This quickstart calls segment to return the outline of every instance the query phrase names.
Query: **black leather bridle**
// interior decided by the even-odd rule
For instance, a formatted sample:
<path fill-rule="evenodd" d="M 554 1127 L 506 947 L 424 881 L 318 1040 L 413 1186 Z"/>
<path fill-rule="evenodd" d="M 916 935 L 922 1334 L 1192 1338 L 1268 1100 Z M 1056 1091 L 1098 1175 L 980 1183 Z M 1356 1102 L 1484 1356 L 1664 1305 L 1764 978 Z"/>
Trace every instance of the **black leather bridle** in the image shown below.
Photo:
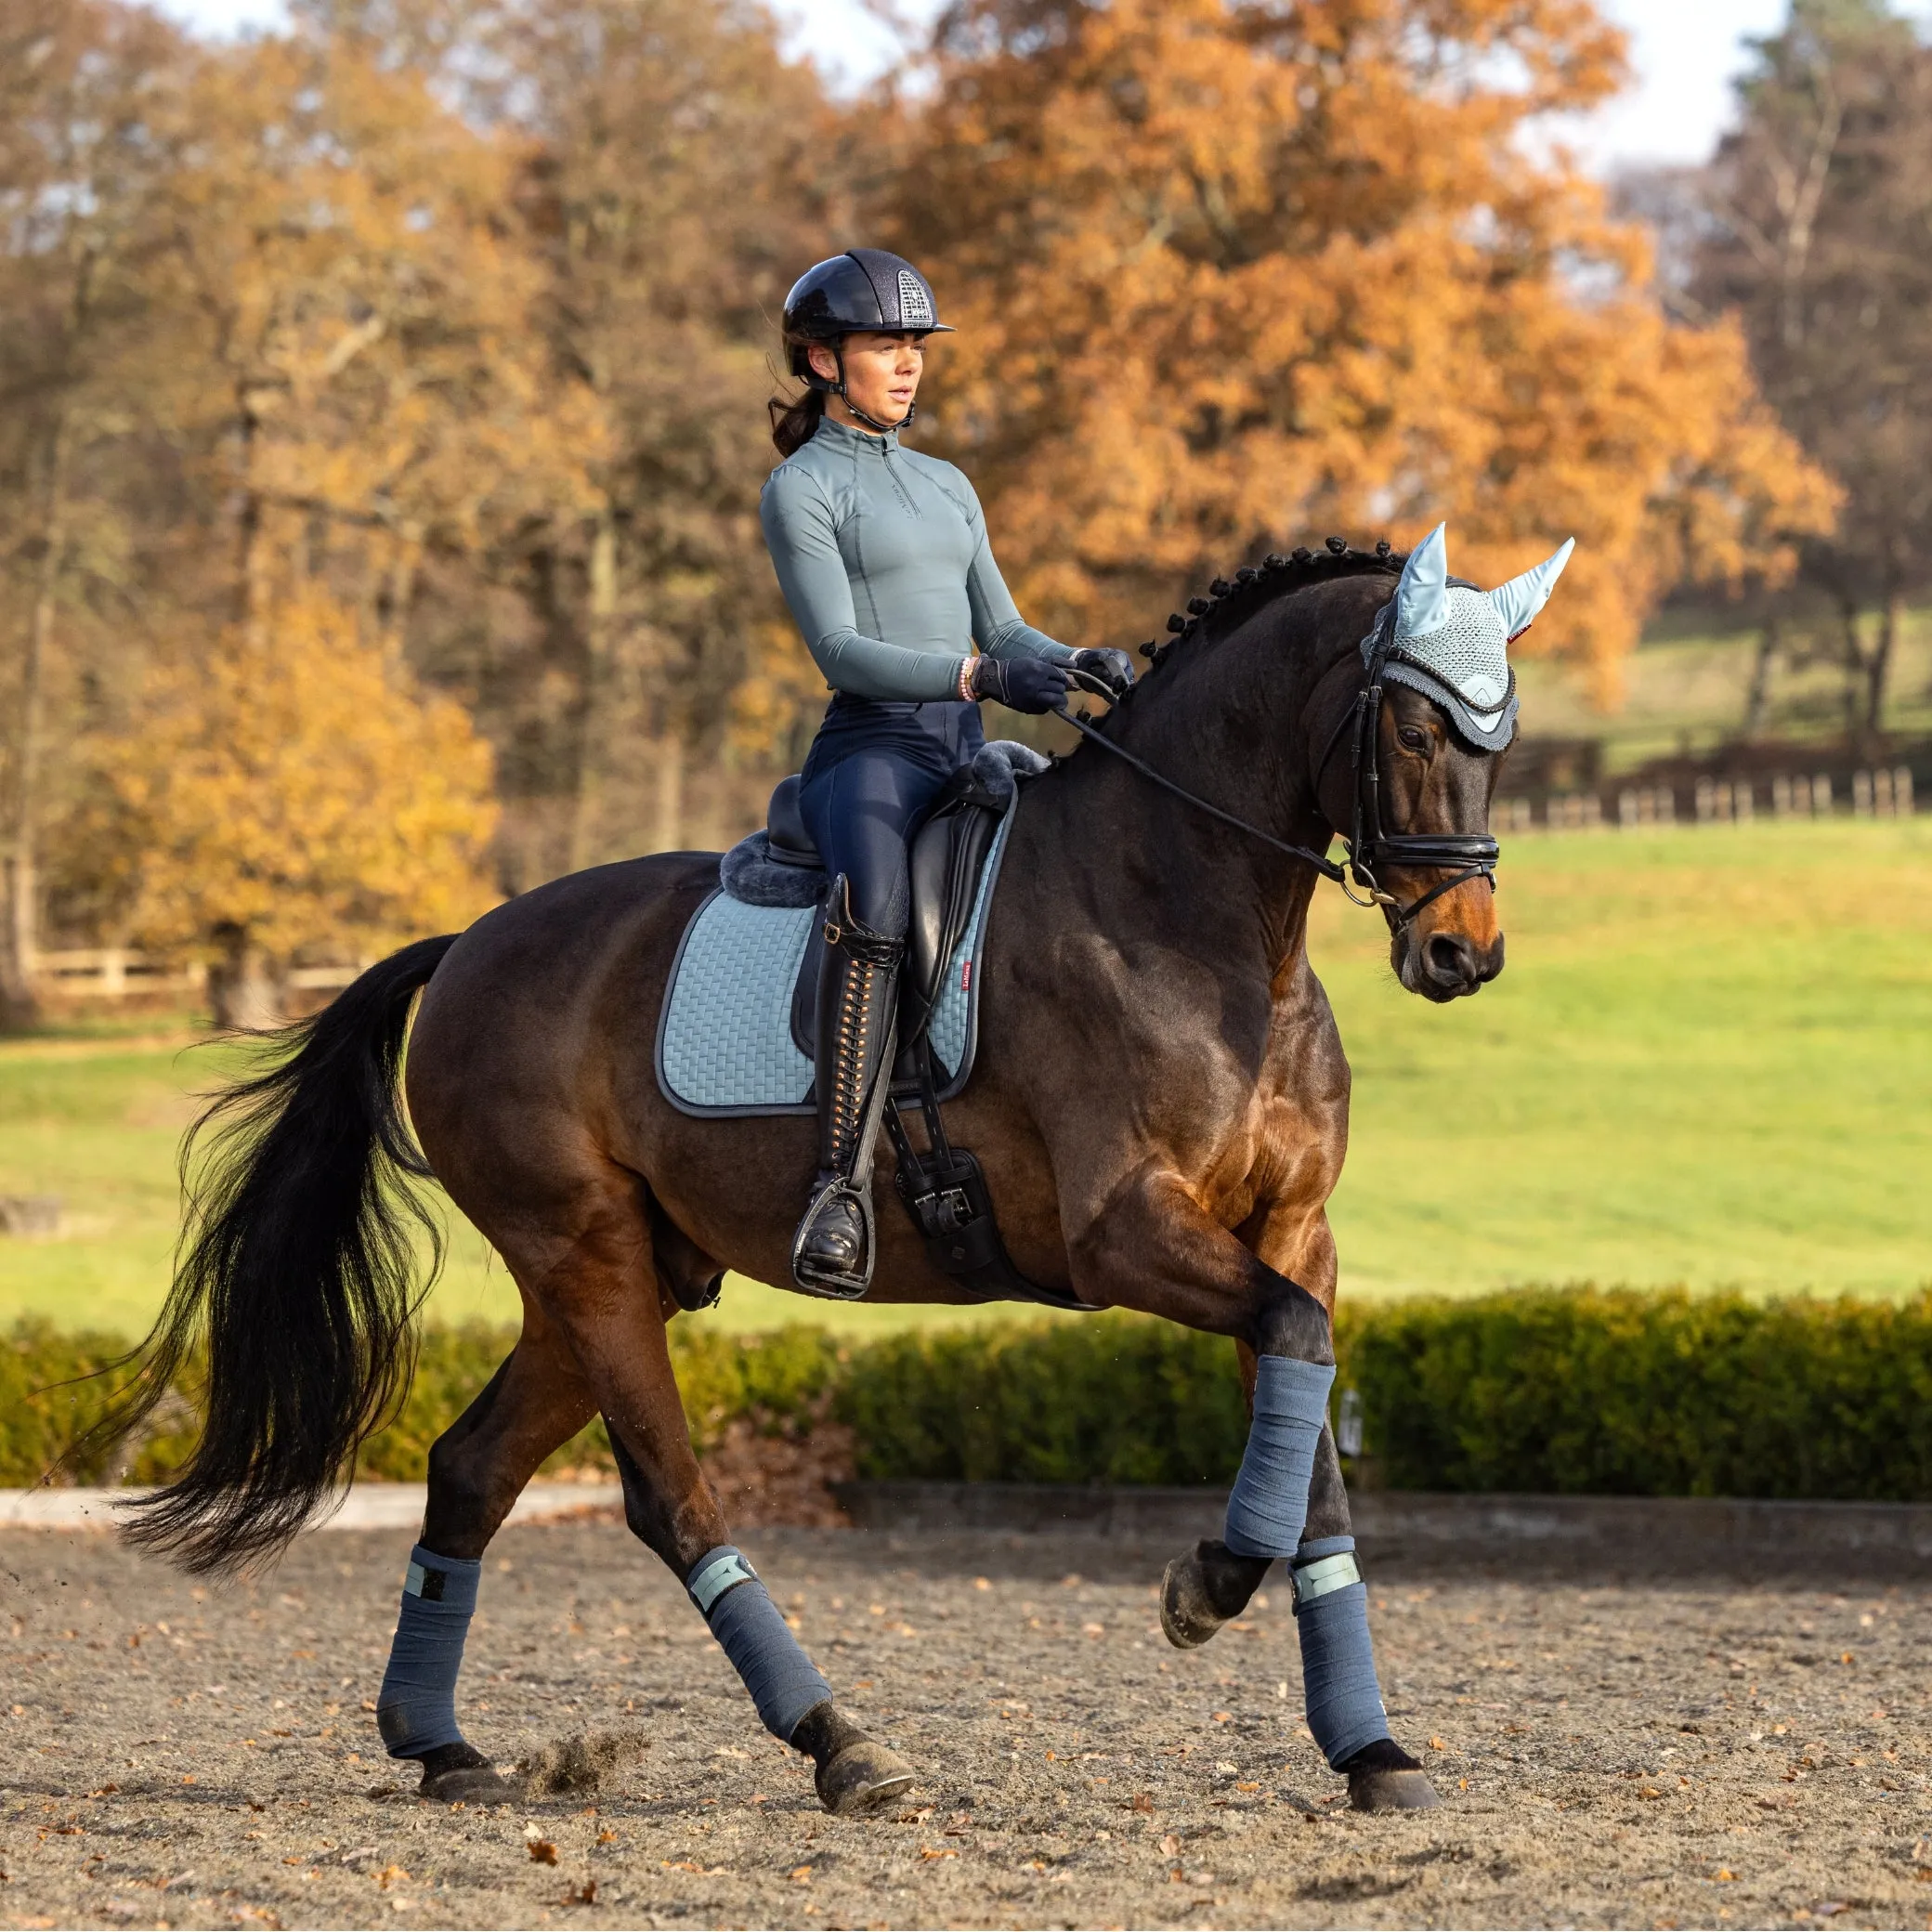
<path fill-rule="evenodd" d="M 1404 662 L 1431 679 L 1437 675 L 1429 666 L 1389 643 L 1384 624 L 1377 622 L 1364 684 L 1353 707 L 1338 723 L 1312 777 L 1316 792 L 1344 730 L 1354 725 L 1352 830 L 1347 841 L 1353 880 L 1388 911 L 1395 930 L 1401 931 L 1435 900 L 1475 878 L 1486 879 L 1493 893 L 1500 846 L 1492 835 L 1388 832 L 1382 824 L 1378 762 L 1380 724 L 1385 699 L 1384 666 L 1391 660 Z M 1389 867 L 1444 869 L 1452 874 L 1404 907 L 1380 886 L 1377 872 Z"/>
<path fill-rule="evenodd" d="M 1442 834 L 1385 831 L 1382 822 L 1379 768 L 1379 730 L 1385 701 L 1384 667 L 1393 659 L 1433 677 L 1432 669 L 1388 644 L 1385 625 L 1378 620 L 1363 688 L 1338 724 L 1312 777 L 1315 791 L 1345 732 L 1353 726 L 1353 806 L 1351 829 L 1344 840 L 1349 857 L 1346 868 L 1304 846 L 1286 842 L 1181 787 L 1063 706 L 1055 712 L 1086 738 L 1111 752 L 1165 790 L 1247 835 L 1307 864 L 1336 883 L 1357 904 L 1381 906 L 1394 932 L 1400 933 L 1438 898 L 1476 878 L 1487 879 L 1493 892 L 1500 846 L 1490 834 Z M 1451 874 L 1406 906 L 1382 887 L 1377 872 L 1390 867 L 1444 869 Z M 1107 698 L 1105 689 L 1077 673 L 1081 687 Z M 1368 895 L 1358 899 L 1351 881 Z"/>

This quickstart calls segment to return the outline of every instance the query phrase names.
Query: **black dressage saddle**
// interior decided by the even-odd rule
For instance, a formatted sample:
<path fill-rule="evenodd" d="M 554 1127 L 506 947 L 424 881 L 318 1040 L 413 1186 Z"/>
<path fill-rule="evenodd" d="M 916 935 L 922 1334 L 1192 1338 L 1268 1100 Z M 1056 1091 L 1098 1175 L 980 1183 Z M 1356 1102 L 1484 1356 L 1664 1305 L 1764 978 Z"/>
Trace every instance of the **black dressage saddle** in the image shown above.
<path fill-rule="evenodd" d="M 907 954 L 901 979 L 899 1042 L 901 1078 L 910 1077 L 909 1057 L 917 1051 L 940 994 L 947 966 L 970 921 L 985 867 L 1000 822 L 1004 803 L 963 769 L 950 779 L 914 836 L 908 854 L 911 906 Z M 823 870 L 823 862 L 804 825 L 798 805 L 799 777 L 782 779 L 772 795 L 767 814 L 768 855 L 778 863 Z M 808 944 L 794 989 L 790 1021 L 793 1041 L 808 1059 L 815 1055 L 816 993 L 825 948 L 821 921 Z"/>
<path fill-rule="evenodd" d="M 955 774 L 913 837 L 908 855 L 911 905 L 907 949 L 902 973 L 897 1052 L 883 1121 L 897 1155 L 894 1187 L 934 1266 L 979 1299 L 1031 1301 L 1064 1310 L 1089 1307 L 1070 1295 L 1035 1284 L 1020 1273 L 1006 1252 L 984 1173 L 972 1152 L 950 1144 L 940 1115 L 937 1065 L 926 1033 L 949 962 L 967 927 L 1006 803 L 965 770 Z M 825 867 L 798 810 L 799 777 L 782 779 L 771 797 L 767 816 L 768 854 L 775 862 L 822 871 Z M 794 1042 L 808 1058 L 815 1057 L 816 993 L 825 949 L 822 920 L 816 922 L 794 987 L 790 1023 Z M 915 1146 L 905 1116 L 909 1107 L 922 1116 L 925 1147 Z"/>

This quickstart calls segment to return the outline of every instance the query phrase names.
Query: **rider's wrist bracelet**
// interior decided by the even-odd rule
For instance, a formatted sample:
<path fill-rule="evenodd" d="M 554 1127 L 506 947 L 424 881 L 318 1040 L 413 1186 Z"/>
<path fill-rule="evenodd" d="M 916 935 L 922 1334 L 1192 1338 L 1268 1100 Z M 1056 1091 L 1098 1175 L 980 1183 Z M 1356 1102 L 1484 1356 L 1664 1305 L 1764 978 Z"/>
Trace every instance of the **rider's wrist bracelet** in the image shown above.
<path fill-rule="evenodd" d="M 958 681 L 959 696 L 961 701 L 973 701 L 975 696 L 974 680 L 975 659 L 969 655 L 961 659 Z"/>

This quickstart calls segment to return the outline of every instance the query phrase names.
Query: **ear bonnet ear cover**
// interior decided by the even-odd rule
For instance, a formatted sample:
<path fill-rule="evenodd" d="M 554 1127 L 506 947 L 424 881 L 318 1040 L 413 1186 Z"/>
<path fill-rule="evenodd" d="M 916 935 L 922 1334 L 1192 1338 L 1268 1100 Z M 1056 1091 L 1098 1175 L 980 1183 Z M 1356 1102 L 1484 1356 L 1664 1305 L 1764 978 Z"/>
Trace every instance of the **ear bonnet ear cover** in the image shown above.
<path fill-rule="evenodd" d="M 1365 663 L 1394 624 L 1392 652 L 1383 670 L 1386 680 L 1416 689 L 1443 708 L 1457 734 L 1478 751 L 1498 751 L 1511 742 L 1519 707 L 1506 646 L 1540 611 L 1574 547 L 1572 539 L 1546 562 L 1489 594 L 1449 581 L 1444 525 L 1440 524 L 1408 557 L 1395 595 L 1361 647 Z"/>

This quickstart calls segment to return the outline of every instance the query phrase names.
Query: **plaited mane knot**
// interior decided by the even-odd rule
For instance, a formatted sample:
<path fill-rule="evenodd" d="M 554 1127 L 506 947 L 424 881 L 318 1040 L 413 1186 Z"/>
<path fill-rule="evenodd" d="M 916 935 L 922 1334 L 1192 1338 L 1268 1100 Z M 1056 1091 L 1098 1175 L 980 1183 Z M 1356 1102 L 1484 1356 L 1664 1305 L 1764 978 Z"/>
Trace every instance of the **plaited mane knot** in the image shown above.
<path fill-rule="evenodd" d="M 1175 612 L 1167 619 L 1168 642 L 1150 640 L 1139 646 L 1152 672 L 1159 670 L 1181 646 L 1205 630 L 1218 636 L 1267 604 L 1309 585 L 1363 574 L 1380 574 L 1400 564 L 1388 539 L 1379 540 L 1372 553 L 1351 550 L 1344 539 L 1326 538 L 1322 554 L 1300 545 L 1290 555 L 1270 551 L 1258 565 L 1241 565 L 1229 579 L 1217 576 L 1208 586 L 1210 596 L 1194 595 L 1187 601 L 1186 613 Z M 1102 727 L 1112 713 L 1101 713 Z M 1138 686 L 1122 701 L 1132 701 Z"/>

